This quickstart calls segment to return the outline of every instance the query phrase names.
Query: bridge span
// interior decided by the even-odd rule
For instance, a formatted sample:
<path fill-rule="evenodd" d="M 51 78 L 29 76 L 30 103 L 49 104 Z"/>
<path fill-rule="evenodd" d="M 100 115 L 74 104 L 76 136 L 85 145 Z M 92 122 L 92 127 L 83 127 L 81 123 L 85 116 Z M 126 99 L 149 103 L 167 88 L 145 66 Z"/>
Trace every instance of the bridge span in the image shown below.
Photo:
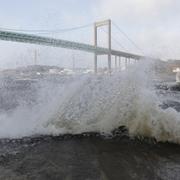
<path fill-rule="evenodd" d="M 31 34 L 19 33 L 18 32 L 4 31 L 0 30 L 0 40 L 8 41 L 25 43 L 41 45 L 45 46 L 49 46 L 77 50 L 83 51 L 96 54 L 95 55 L 94 69 L 96 73 L 97 71 L 97 55 L 108 55 L 108 68 L 111 73 L 111 55 L 115 56 L 115 61 L 117 61 L 117 57 L 122 58 L 120 57 L 124 57 L 126 60 L 126 64 L 128 59 L 132 59 L 137 60 L 141 59 L 143 56 L 122 51 L 115 50 L 111 49 L 111 31 L 109 33 L 109 48 L 105 48 L 97 46 L 97 27 L 105 25 L 108 25 L 110 30 L 112 21 L 108 20 L 107 21 L 103 21 L 101 22 L 95 23 L 95 44 L 93 45 L 64 40 L 35 35 Z"/>

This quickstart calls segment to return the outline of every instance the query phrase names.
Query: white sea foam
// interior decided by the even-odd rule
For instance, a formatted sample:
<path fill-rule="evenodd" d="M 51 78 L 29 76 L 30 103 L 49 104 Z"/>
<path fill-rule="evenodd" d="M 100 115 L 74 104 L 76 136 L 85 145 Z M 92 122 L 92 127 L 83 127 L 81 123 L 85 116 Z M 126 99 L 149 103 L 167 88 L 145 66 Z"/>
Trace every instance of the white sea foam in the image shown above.
<path fill-rule="evenodd" d="M 71 133 L 73 134 L 93 131 L 108 134 L 114 129 L 120 126 L 126 126 L 131 136 L 139 135 L 151 137 L 155 137 L 159 141 L 168 141 L 180 143 L 180 114 L 171 108 L 164 110 L 159 107 L 162 102 L 156 94 L 152 84 L 152 79 L 153 73 L 151 64 L 144 61 L 132 66 L 129 70 L 117 73 L 110 76 L 108 75 L 99 76 L 91 75 L 86 75 L 74 77 L 74 81 L 68 82 L 64 82 L 63 84 L 43 83 L 40 87 L 37 98 L 37 104 L 30 108 L 29 106 L 21 104 L 13 112 L 0 114 L 0 138 L 20 138 L 25 136 L 40 135 L 57 135 L 67 133 Z"/>

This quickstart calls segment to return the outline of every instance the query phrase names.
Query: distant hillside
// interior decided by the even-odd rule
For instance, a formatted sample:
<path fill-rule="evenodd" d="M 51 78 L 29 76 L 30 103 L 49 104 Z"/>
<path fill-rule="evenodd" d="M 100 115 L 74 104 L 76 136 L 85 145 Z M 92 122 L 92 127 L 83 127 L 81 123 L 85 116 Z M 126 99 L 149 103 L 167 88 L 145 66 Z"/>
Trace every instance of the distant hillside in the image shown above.
<path fill-rule="evenodd" d="M 163 61 L 159 60 L 157 61 L 156 61 L 155 65 L 155 69 L 157 73 L 163 73 L 174 74 L 173 71 L 174 69 L 180 67 L 180 60 L 173 60 Z"/>

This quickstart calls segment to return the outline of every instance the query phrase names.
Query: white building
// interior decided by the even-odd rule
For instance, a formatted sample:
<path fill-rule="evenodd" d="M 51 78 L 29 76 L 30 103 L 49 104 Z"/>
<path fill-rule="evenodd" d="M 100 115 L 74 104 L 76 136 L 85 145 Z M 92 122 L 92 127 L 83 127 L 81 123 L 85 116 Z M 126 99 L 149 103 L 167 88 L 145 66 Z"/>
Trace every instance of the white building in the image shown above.
<path fill-rule="evenodd" d="M 172 71 L 175 72 L 176 72 L 176 82 L 179 83 L 180 83 L 180 68 L 176 68 L 176 69 Z"/>

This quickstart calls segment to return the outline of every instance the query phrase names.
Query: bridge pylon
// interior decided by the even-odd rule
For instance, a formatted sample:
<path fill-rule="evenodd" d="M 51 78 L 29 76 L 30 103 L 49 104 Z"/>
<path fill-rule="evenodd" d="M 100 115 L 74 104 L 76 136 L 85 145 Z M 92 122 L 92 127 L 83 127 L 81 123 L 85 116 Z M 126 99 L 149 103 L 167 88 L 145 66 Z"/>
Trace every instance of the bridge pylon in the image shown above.
<path fill-rule="evenodd" d="M 111 21 L 109 18 L 108 20 L 96 22 L 94 24 L 94 45 L 96 49 L 98 45 L 98 32 L 97 34 L 98 27 L 104 26 L 108 26 L 108 55 L 107 53 L 108 57 L 108 72 L 111 73 Z M 98 54 L 96 51 L 94 54 L 94 72 L 97 73 L 97 65 L 98 55 L 100 55 L 102 54 Z"/>

